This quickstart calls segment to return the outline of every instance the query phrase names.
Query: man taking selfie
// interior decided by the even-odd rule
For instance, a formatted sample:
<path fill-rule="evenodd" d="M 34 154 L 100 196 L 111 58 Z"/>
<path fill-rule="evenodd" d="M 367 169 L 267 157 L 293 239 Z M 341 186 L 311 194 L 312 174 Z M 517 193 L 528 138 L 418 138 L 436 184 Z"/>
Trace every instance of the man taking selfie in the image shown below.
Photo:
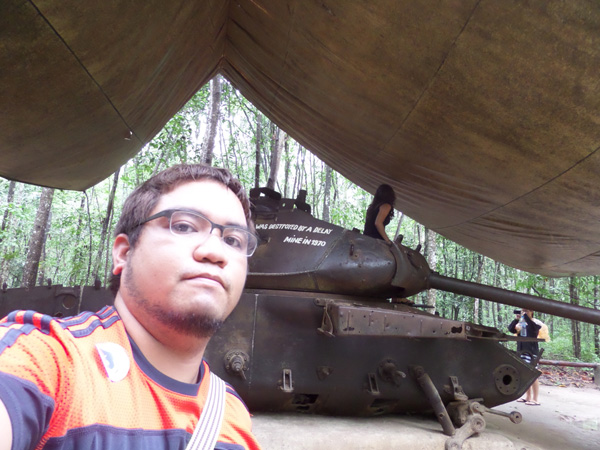
<path fill-rule="evenodd" d="M 245 283 L 248 257 L 256 250 L 257 242 L 250 216 L 250 204 L 240 183 L 227 170 L 201 165 L 179 165 L 163 171 L 141 185 L 127 199 L 115 231 L 112 287 L 116 294 L 114 304 L 96 313 L 86 312 L 74 317 L 59 319 L 28 311 L 13 312 L 0 324 L 0 450 L 17 449 L 225 449 L 259 449 L 251 430 L 250 416 L 244 404 L 235 391 L 212 373 L 203 358 L 209 340 L 238 303 Z"/>

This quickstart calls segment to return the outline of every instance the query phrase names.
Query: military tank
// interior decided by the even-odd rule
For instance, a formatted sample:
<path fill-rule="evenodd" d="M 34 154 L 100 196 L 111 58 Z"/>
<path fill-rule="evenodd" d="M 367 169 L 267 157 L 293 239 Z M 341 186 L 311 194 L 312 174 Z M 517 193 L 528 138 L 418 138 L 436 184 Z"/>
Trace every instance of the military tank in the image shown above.
<path fill-rule="evenodd" d="M 468 322 L 451 320 L 429 313 L 425 305 L 413 305 L 406 299 L 430 287 L 600 324 L 600 311 L 445 277 L 432 271 L 420 253 L 397 242 L 392 245 L 314 218 L 301 193 L 296 199 L 283 198 L 273 190 L 261 188 L 251 191 L 256 230 L 260 238 L 259 246 L 250 261 L 246 286 L 237 308 L 210 342 L 205 355 L 213 370 L 235 387 L 252 411 L 292 411 L 306 413 L 367 416 L 395 413 L 434 411 L 448 436 L 455 434 L 454 426 L 469 427 L 468 435 L 483 428 L 481 412 L 495 412 L 489 408 L 518 399 L 541 373 L 530 365 L 501 343 L 525 338 L 510 336 L 496 329 Z M 73 315 L 83 310 L 96 310 L 112 302 L 112 295 L 98 284 L 76 289 L 49 285 L 28 289 L 2 289 L 0 315 L 15 309 L 31 309 L 57 316 Z M 499 413 L 516 422 L 521 419 L 518 413 Z"/>

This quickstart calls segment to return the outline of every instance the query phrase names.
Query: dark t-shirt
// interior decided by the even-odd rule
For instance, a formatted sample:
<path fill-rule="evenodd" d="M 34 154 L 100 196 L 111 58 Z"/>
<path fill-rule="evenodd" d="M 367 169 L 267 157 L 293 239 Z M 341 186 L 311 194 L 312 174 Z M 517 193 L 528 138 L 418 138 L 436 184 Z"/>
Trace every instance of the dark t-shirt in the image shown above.
<path fill-rule="evenodd" d="M 366 219 L 365 224 L 364 231 L 364 235 L 372 237 L 378 239 L 384 240 L 384 236 L 383 238 L 375 226 L 375 221 L 379 212 L 380 207 L 386 203 L 382 203 L 371 209 L 367 211 Z M 385 227 L 389 223 L 391 219 L 391 215 L 393 211 L 393 207 L 390 212 L 383 222 Z"/>
<path fill-rule="evenodd" d="M 530 318 L 526 315 L 523 315 L 526 325 L 526 337 L 537 338 L 541 327 L 537 324 Z M 523 352 L 528 352 L 536 356 L 539 352 L 539 347 L 538 342 L 517 342 L 517 350 Z M 516 325 L 520 322 L 516 319 L 511 322 L 508 328 L 511 333 L 517 333 Z"/>

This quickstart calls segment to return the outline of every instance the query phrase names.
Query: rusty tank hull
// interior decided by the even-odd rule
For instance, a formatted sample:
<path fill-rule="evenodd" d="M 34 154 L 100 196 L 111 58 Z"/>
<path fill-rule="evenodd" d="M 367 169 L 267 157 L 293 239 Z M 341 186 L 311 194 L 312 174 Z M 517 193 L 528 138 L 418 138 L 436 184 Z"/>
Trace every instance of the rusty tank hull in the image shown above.
<path fill-rule="evenodd" d="M 480 398 L 488 408 L 511 401 L 522 395 L 539 374 L 535 368 L 523 363 L 516 353 L 508 350 L 494 338 L 495 331 L 461 322 L 448 321 L 403 305 L 375 307 L 360 297 L 300 295 L 296 292 L 247 289 L 238 307 L 222 329 L 212 340 L 206 355 L 213 368 L 237 389 L 252 411 L 291 411 L 343 415 L 376 415 L 388 413 L 418 412 L 432 410 L 413 373 L 416 366 L 425 369 L 445 405 L 455 400 L 452 378 L 456 379 L 468 398 Z M 243 355 L 243 370 L 234 370 L 231 366 L 231 355 Z M 337 315 L 331 326 L 327 329 L 326 315 Z M 387 334 L 382 332 L 386 320 L 390 323 Z"/>

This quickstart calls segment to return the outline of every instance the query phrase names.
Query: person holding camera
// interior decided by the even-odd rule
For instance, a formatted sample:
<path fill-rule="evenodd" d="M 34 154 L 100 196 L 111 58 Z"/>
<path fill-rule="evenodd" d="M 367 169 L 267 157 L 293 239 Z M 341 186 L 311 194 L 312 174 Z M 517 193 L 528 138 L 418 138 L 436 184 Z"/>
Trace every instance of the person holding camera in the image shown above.
<path fill-rule="evenodd" d="M 514 310 L 515 318 L 508 326 L 509 331 L 520 336 L 532 338 L 537 338 L 543 325 L 538 321 L 534 321 L 533 316 L 533 311 L 526 309 L 521 310 Z M 517 341 L 517 349 L 519 355 L 527 364 L 531 364 L 539 353 L 539 347 L 538 342 L 534 341 L 529 342 L 525 341 Z M 525 397 L 517 400 L 531 406 L 539 406 L 538 396 L 539 390 L 539 382 L 537 378 L 527 391 Z"/>

